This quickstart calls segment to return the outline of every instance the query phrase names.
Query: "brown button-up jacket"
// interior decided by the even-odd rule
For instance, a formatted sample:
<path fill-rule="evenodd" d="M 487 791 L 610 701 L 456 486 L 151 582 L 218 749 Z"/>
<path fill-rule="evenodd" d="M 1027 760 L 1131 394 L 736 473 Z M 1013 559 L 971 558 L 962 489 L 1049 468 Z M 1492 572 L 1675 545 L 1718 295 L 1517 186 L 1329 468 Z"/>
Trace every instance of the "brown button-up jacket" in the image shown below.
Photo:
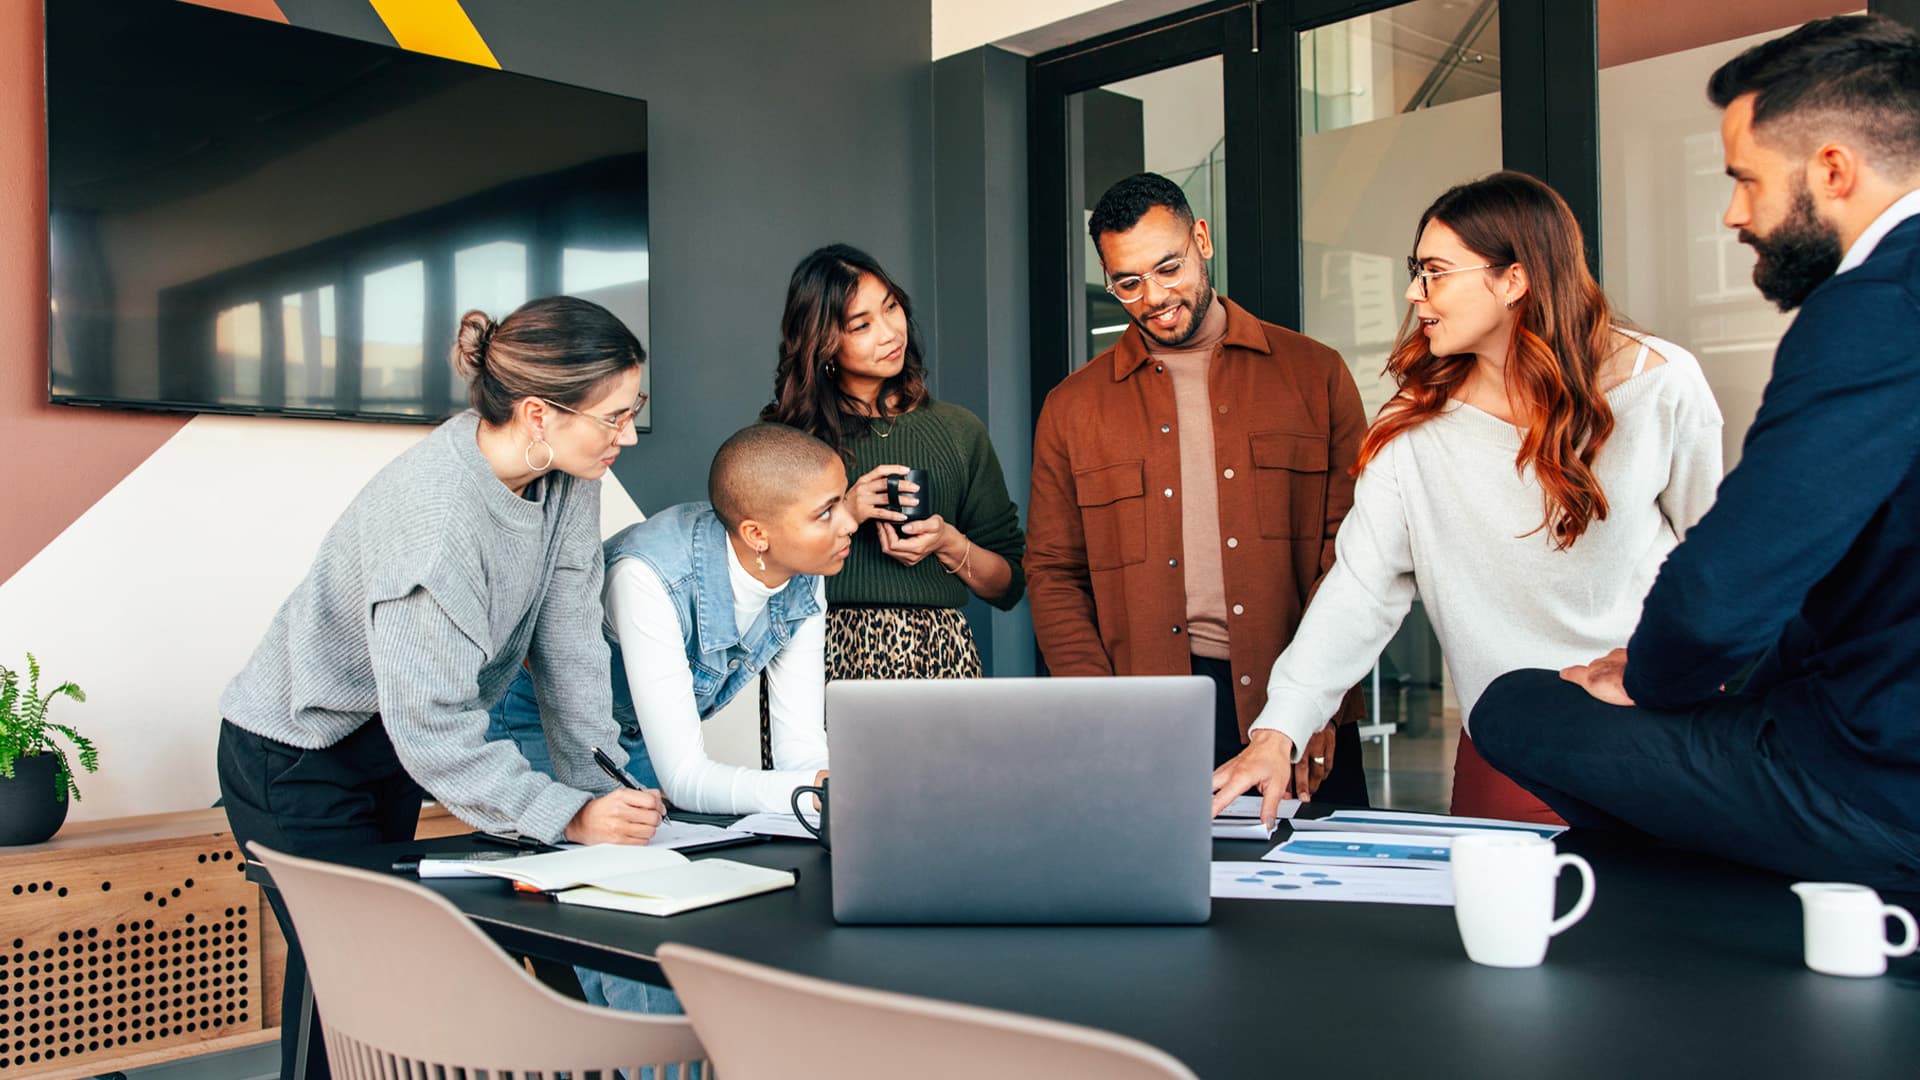
<path fill-rule="evenodd" d="M 1036 635 L 1050 672 L 1061 676 L 1189 674 L 1179 453 L 1172 379 L 1150 355 L 1138 326 L 1129 326 L 1118 343 L 1059 384 L 1046 398 L 1035 435 L 1025 570 Z M 1334 560 L 1334 536 L 1353 500 L 1351 471 L 1366 423 L 1356 384 L 1337 352 L 1302 335 L 1261 321 L 1221 296 L 1228 316 L 1227 333 L 1213 356 L 1208 374 L 1232 673 L 1242 736 L 1264 706 L 1270 667 L 1296 631 L 1309 596 Z M 1350 694 L 1340 720 L 1358 718 L 1359 694 Z"/>

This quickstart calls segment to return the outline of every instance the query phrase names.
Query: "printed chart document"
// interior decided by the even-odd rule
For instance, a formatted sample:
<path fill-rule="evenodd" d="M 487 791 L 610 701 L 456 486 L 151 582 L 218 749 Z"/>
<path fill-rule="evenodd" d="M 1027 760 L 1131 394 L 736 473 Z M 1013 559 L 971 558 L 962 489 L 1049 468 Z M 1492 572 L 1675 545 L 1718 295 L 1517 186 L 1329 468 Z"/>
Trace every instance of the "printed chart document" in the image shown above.
<path fill-rule="evenodd" d="M 1374 867 L 1303 864 L 1278 867 L 1266 862 L 1213 862 L 1210 895 L 1218 899 L 1294 900 L 1450 906 L 1454 903 L 1451 874 L 1428 874 Z"/>
<path fill-rule="evenodd" d="M 1495 819 L 1408 812 L 1364 810 L 1339 810 L 1325 817 L 1309 819 L 1295 819 L 1292 823 L 1295 831 L 1379 832 L 1413 835 L 1434 835 L 1455 836 L 1494 831 L 1526 833 L 1552 839 L 1566 831 L 1567 826 Z"/>
<path fill-rule="evenodd" d="M 676 851 L 660 847 L 602 844 L 475 865 L 476 872 L 517 881 L 554 895 L 558 902 L 616 909 L 661 916 L 794 886 L 794 874 L 713 857 L 695 862 Z"/>
<path fill-rule="evenodd" d="M 1296 834 L 1264 855 L 1265 861 L 1347 866 L 1372 866 L 1401 869 L 1448 870 L 1452 837 L 1444 835 L 1419 835 L 1314 831 Z"/>
<path fill-rule="evenodd" d="M 733 831 L 750 833 L 755 835 L 814 840 L 818 838 L 806 830 L 789 812 L 761 812 L 744 816 L 728 827 Z M 809 812 L 806 819 L 817 827 L 819 823 L 818 814 Z"/>

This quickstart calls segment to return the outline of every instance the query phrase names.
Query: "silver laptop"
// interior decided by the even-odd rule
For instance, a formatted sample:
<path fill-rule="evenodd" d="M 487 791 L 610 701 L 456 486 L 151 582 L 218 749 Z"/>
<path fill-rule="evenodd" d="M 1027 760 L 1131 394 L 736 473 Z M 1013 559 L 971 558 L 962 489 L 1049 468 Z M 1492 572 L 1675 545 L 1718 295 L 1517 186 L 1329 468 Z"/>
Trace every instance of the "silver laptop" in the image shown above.
<path fill-rule="evenodd" d="M 831 773 L 829 812 L 834 915 L 842 923 L 1196 923 L 1208 919 L 1214 687 L 1205 677 L 1156 677 L 886 681 L 836 681 L 825 687 Z"/>

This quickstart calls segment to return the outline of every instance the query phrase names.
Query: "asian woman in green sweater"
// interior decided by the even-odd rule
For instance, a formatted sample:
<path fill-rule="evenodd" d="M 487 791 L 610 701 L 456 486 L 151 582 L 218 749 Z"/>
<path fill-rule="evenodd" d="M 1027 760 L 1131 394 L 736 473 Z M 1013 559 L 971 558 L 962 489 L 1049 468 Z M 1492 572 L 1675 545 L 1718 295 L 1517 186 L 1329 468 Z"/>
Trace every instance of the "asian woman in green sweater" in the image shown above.
<path fill-rule="evenodd" d="M 871 256 L 847 245 L 832 245 L 809 254 L 793 272 L 786 301 L 774 398 L 761 417 L 811 433 L 842 454 L 856 480 L 849 494 L 860 516 L 874 519 L 857 533 L 844 572 L 828 581 L 829 618 L 828 679 L 979 677 L 982 661 L 960 609 L 975 595 L 1003 610 L 1012 608 L 1024 594 L 1024 534 L 985 426 L 972 412 L 928 394 L 924 351 L 908 296 Z M 927 492 L 900 482 L 900 505 L 914 505 L 923 493 L 933 512 L 922 521 L 903 522 L 889 510 L 888 480 L 910 468 L 927 470 Z"/>

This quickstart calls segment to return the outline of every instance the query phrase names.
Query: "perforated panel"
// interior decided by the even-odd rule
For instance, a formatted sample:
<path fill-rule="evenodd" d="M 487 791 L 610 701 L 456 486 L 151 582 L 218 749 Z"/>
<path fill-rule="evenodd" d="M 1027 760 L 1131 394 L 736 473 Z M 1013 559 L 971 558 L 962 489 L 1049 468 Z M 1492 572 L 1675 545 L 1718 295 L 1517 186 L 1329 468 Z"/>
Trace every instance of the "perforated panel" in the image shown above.
<path fill-rule="evenodd" d="M 0 857 L 0 1076 L 111 1061 L 133 1052 L 183 1046 L 262 1027 L 259 889 L 243 878 L 244 862 L 227 835 L 158 840 L 100 848 L 49 851 Z"/>

